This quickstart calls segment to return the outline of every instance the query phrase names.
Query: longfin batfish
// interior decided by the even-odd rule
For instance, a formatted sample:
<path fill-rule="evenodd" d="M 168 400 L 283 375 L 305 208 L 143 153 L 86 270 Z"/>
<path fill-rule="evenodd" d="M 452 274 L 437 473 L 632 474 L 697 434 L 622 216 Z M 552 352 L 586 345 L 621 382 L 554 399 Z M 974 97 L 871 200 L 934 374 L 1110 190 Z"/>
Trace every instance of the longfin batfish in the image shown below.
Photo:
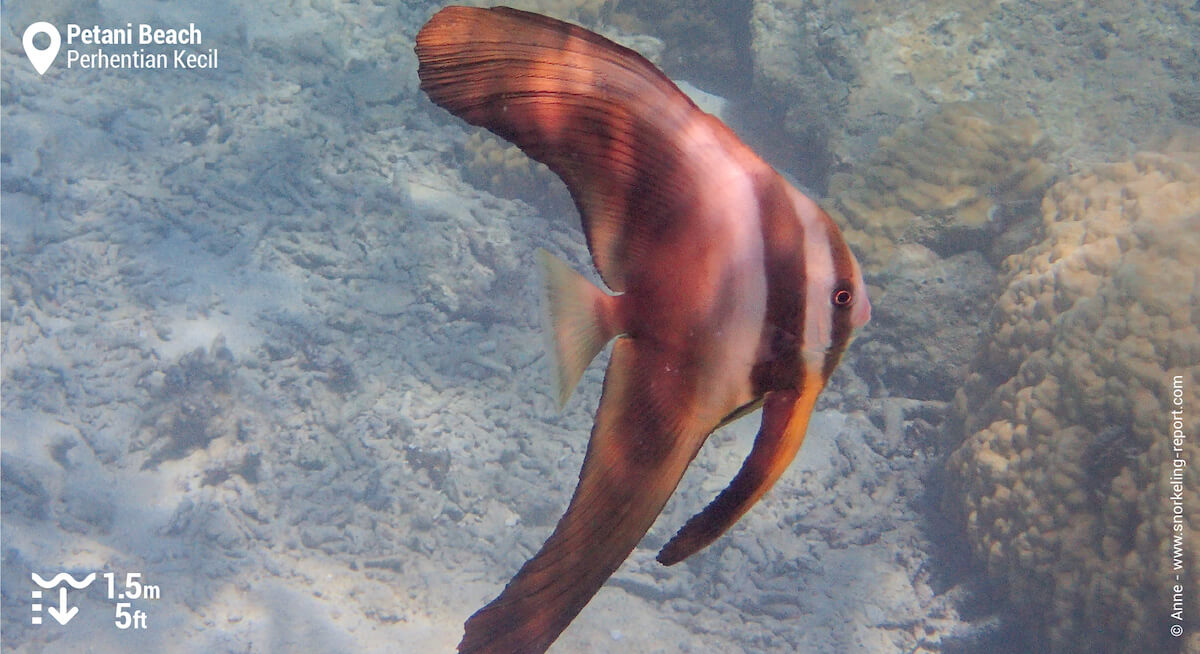
<path fill-rule="evenodd" d="M 856 329 L 869 321 L 870 307 L 858 265 L 830 217 L 750 150 L 721 121 L 703 112 L 651 63 L 633 51 L 579 27 L 536 14 L 505 8 L 448 7 L 435 14 L 416 36 L 421 88 L 441 107 L 514 143 L 563 178 L 581 215 L 588 246 L 603 282 L 618 295 L 604 292 L 547 254 L 543 254 L 558 363 L 559 399 L 563 401 L 589 362 L 610 340 L 615 340 L 578 486 L 554 533 L 493 601 L 468 619 L 459 652 L 544 652 L 626 558 L 652 524 L 703 442 L 717 427 L 761 405 L 764 418 L 753 449 L 729 487 L 681 529 L 657 556 L 663 564 L 675 564 L 717 539 L 774 484 L 800 447 L 816 400 Z"/>

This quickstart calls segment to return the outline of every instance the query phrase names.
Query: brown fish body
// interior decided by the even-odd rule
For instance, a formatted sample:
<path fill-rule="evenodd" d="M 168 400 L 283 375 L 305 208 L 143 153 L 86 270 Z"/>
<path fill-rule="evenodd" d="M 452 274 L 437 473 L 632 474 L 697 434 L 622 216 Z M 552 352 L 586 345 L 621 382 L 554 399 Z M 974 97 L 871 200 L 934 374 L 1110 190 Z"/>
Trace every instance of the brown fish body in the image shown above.
<path fill-rule="evenodd" d="M 683 527 L 658 555 L 661 562 L 672 565 L 707 545 L 732 525 L 778 479 L 801 445 L 815 401 L 856 328 L 868 321 L 870 309 L 858 266 L 829 217 L 744 145 L 721 121 L 700 111 L 670 80 L 638 54 L 576 26 L 518 10 L 449 7 L 436 14 L 416 36 L 422 88 L 440 106 L 509 140 L 562 176 L 580 212 L 593 260 L 603 280 L 617 295 L 606 293 L 543 252 L 558 365 L 559 397 L 563 402 L 594 355 L 616 338 L 579 483 L 566 512 L 541 550 L 524 565 L 500 595 L 468 620 L 460 652 L 541 652 L 548 648 L 645 535 L 705 439 L 718 427 L 761 405 L 764 419 L 752 451 L 728 488 Z"/>

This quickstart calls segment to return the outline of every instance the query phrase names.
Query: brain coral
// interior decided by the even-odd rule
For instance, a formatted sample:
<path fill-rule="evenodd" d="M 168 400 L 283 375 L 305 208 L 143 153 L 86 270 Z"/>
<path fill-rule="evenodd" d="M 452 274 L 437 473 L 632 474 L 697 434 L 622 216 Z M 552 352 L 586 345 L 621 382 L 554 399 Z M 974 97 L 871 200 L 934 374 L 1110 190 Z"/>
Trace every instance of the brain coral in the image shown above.
<path fill-rule="evenodd" d="M 1190 527 L 1200 523 L 1200 457 L 1196 417 L 1200 412 L 1200 174 L 1182 156 L 1140 154 L 1131 162 L 1102 166 L 1059 183 L 1048 191 L 1043 202 L 1044 241 L 1005 261 L 1010 279 L 992 313 L 990 333 L 954 410 L 967 438 L 948 460 L 947 506 L 961 520 L 974 553 L 1007 589 L 1012 601 L 1030 622 L 1040 627 L 1050 651 L 1200 651 L 1200 638 L 1192 632 L 1177 640 L 1168 635 L 1175 572 L 1172 567 L 1172 535 L 1177 528 L 1185 538 L 1181 579 L 1194 616 L 1200 583 L 1200 552 Z M 1184 439 L 1173 441 L 1170 409 L 1182 409 Z M 1178 518 L 1171 495 L 1183 497 Z M 1176 473 L 1177 455 L 1189 463 Z M 1179 385 L 1181 407 L 1173 401 Z"/>
<path fill-rule="evenodd" d="M 1032 116 L 1006 117 L 993 105 L 974 103 L 948 103 L 924 120 L 903 124 L 890 136 L 880 138 L 877 148 L 859 172 L 832 175 L 828 194 L 836 211 L 844 216 L 849 226 L 847 237 L 865 259 L 868 270 L 893 258 L 895 243 L 917 242 L 945 256 L 972 249 L 982 249 L 1014 219 L 1032 210 L 1055 175 L 1046 158 L 1050 145 Z"/>

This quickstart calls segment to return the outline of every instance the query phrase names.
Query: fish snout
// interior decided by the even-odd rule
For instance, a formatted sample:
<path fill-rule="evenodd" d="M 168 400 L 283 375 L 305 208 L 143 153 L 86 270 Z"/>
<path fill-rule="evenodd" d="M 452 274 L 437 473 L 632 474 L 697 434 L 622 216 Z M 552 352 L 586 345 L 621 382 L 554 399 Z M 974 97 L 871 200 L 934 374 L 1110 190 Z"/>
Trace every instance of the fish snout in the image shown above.
<path fill-rule="evenodd" d="M 867 324 L 871 318 L 871 304 L 867 295 L 865 287 L 863 287 L 854 305 L 851 309 L 850 322 L 854 329 L 860 328 Z"/>

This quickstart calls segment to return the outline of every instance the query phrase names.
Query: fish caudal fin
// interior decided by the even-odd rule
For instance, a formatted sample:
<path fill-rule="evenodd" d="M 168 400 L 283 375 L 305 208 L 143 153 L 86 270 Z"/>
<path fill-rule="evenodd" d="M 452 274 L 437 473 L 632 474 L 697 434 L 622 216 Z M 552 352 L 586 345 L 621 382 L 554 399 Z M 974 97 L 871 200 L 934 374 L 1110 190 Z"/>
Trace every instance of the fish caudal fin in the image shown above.
<path fill-rule="evenodd" d="M 692 380 L 684 375 L 663 378 L 662 369 L 679 369 L 684 363 L 674 356 L 637 344 L 636 339 L 622 338 L 615 342 L 605 379 L 603 395 L 578 484 L 567 510 L 540 551 L 523 566 L 498 597 L 467 620 L 459 652 L 477 654 L 530 654 L 545 651 L 622 563 L 650 527 L 681 478 L 687 466 L 715 424 L 697 418 L 693 405 L 699 400 L 689 389 Z"/>
<path fill-rule="evenodd" d="M 543 272 L 546 296 L 547 333 L 550 337 L 554 358 L 553 368 L 559 408 L 563 407 L 588 365 L 610 340 L 618 334 L 615 313 L 616 300 L 545 249 L 538 249 L 538 256 Z"/>
<path fill-rule="evenodd" d="M 730 485 L 699 513 L 691 518 L 661 550 L 656 558 L 661 563 L 669 566 L 681 561 L 710 544 L 726 531 L 760 499 L 778 479 L 794 458 L 804 440 L 809 419 L 823 383 L 819 375 L 808 375 L 801 391 L 778 391 L 770 393 L 764 402 L 762 423 L 751 452 Z"/>

